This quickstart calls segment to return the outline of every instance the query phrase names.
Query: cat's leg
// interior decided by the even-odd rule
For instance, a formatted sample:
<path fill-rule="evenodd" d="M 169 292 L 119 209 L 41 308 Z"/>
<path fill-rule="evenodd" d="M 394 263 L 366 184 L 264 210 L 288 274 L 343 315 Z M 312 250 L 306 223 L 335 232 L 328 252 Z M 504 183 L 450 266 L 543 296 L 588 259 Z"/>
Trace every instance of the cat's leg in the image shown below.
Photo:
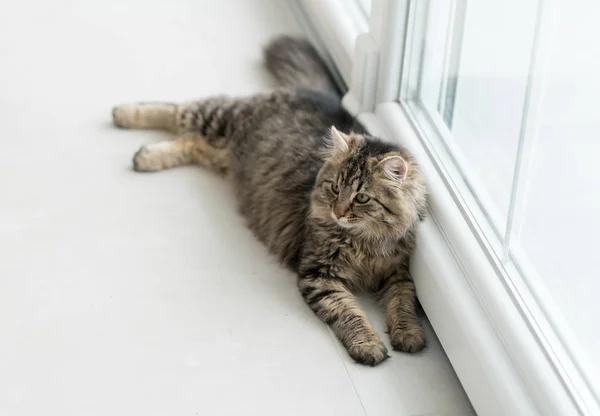
<path fill-rule="evenodd" d="M 167 103 L 137 103 L 120 105 L 112 109 L 113 122 L 116 126 L 124 128 L 151 129 L 166 130 L 180 134 L 193 131 L 201 134 L 210 141 L 220 138 L 230 136 L 234 127 L 236 118 L 246 105 L 247 100 L 241 99 L 233 99 L 225 97 L 215 97 L 181 104 Z"/>
<path fill-rule="evenodd" d="M 416 297 L 414 284 L 407 271 L 403 276 L 395 276 L 389 279 L 380 294 L 382 300 L 385 308 L 387 324 L 392 346 L 396 350 L 407 352 L 416 352 L 422 350 L 426 345 L 425 335 L 423 329 L 416 312 Z"/>
<path fill-rule="evenodd" d="M 169 140 L 143 146 L 140 149 L 134 156 L 133 161 L 134 170 L 141 172 L 154 172 L 182 165 L 197 164 L 223 174 L 227 173 L 230 163 L 230 154 L 228 148 L 217 148 L 210 145 L 204 137 L 196 133 L 186 133 L 177 137 L 173 140 Z"/>
<path fill-rule="evenodd" d="M 134 103 L 121 105 L 113 108 L 112 112 L 113 122 L 115 126 L 123 128 L 148 129 L 154 129 L 172 131 L 176 130 L 178 115 L 181 111 L 180 106 L 174 103 L 160 102 L 153 102 L 151 103 Z"/>
<path fill-rule="evenodd" d="M 355 297 L 341 281 L 328 277 L 301 276 L 298 282 L 298 286 L 305 301 L 318 317 L 330 327 L 338 338 L 346 348 L 350 356 L 359 363 L 374 366 L 388 358 L 387 349 L 368 321 L 364 312 Z"/>

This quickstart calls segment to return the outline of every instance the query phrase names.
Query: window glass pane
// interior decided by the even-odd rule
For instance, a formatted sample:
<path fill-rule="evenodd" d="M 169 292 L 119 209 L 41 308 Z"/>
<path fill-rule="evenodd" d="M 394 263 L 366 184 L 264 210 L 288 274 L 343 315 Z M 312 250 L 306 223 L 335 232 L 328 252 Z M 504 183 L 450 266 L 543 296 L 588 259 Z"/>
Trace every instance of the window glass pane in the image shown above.
<path fill-rule="evenodd" d="M 463 197 L 458 204 L 465 210 L 483 213 L 469 218 L 492 224 L 498 245 L 492 245 L 509 274 L 523 278 L 554 325 L 566 318 L 567 325 L 554 328 L 561 333 L 562 342 L 569 345 L 582 344 L 584 353 L 575 358 L 586 364 L 580 368 L 589 374 L 600 368 L 600 331 L 598 327 L 600 282 L 595 240 L 600 233 L 600 120 L 597 103 L 600 92 L 600 56 L 597 45 L 600 34 L 600 1 L 546 2 L 531 0 L 510 0 L 495 2 L 456 0 L 444 2 L 415 0 L 410 2 L 409 25 L 400 99 L 421 131 L 425 143 L 437 159 L 441 174 L 454 186 L 451 190 Z M 565 338 L 564 328 L 575 336 Z"/>
<path fill-rule="evenodd" d="M 454 139 L 489 194 L 502 219 L 507 217 L 517 149 L 529 70 L 536 16 L 537 1 L 469 2 L 466 12 L 462 44 L 460 55 L 456 76 L 456 86 L 453 112 L 449 113 L 446 121 L 451 129 Z"/>
<path fill-rule="evenodd" d="M 573 330 L 596 362 L 596 368 L 600 369 L 600 330 L 597 322 L 600 312 L 598 297 L 600 286 L 597 239 L 600 234 L 600 122 L 597 103 L 600 96 L 600 55 L 595 44 L 600 37 L 598 21 L 600 14 L 600 4 L 593 2 L 586 3 L 586 9 L 559 2 L 553 40 L 550 49 L 548 62 L 544 69 L 545 86 L 539 112 L 539 131 L 529 173 L 529 190 L 526 197 L 520 241 L 524 253 L 538 273 Z"/>
<path fill-rule="evenodd" d="M 447 133 L 441 136 L 469 191 L 474 194 L 486 214 L 495 224 L 499 234 L 503 233 L 509 211 L 509 204 L 529 71 L 538 2 L 534 0 L 514 0 L 499 2 L 469 2 L 463 0 L 444 2 L 418 1 L 410 3 L 414 14 L 414 29 L 410 60 L 409 92 L 405 99 L 426 109 L 431 121 Z"/>

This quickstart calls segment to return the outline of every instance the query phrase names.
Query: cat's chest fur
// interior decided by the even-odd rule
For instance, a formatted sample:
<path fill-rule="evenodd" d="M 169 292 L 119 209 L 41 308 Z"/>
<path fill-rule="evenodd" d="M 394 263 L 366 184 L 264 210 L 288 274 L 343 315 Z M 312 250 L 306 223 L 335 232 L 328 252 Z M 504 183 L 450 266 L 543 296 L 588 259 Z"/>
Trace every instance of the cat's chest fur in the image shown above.
<path fill-rule="evenodd" d="M 314 261 L 318 262 L 324 272 L 330 275 L 343 280 L 351 288 L 361 290 L 376 290 L 381 287 L 382 282 L 393 275 L 403 263 L 407 261 L 408 256 L 401 242 L 391 241 L 383 243 L 370 242 L 353 238 L 347 235 L 331 235 L 327 236 L 322 235 L 315 239 L 313 249 Z"/>

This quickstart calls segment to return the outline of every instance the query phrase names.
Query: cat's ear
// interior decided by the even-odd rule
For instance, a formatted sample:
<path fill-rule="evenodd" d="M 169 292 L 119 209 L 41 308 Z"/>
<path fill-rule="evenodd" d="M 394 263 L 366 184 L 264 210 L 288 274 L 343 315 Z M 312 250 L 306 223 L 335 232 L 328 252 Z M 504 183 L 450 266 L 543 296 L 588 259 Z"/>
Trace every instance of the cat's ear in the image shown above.
<path fill-rule="evenodd" d="M 376 166 L 376 168 L 381 170 L 384 175 L 390 179 L 400 181 L 404 181 L 408 172 L 408 166 L 405 160 L 400 156 L 389 156 L 380 161 Z"/>
<path fill-rule="evenodd" d="M 330 130 L 333 148 L 332 154 L 335 156 L 338 155 L 346 154 L 349 149 L 348 140 L 347 136 L 339 132 L 333 125 Z"/>

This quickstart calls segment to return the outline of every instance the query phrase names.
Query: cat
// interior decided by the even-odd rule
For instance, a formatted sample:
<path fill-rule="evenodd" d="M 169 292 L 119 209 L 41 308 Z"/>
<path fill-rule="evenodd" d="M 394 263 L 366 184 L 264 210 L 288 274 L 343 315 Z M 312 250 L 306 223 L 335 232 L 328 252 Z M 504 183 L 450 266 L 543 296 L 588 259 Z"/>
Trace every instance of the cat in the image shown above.
<path fill-rule="evenodd" d="M 300 38 L 282 36 L 271 41 L 264 49 L 265 66 L 282 87 L 274 91 L 246 98 L 215 97 L 183 104 L 165 103 L 142 103 L 121 105 L 113 109 L 113 122 L 117 127 L 161 129 L 175 133 L 174 139 L 144 146 L 133 157 L 133 169 L 140 172 L 153 172 L 188 164 L 199 164 L 223 175 L 233 183 L 242 214 L 253 232 L 279 260 L 297 273 L 299 291 L 307 304 L 319 318 L 329 326 L 356 362 L 373 366 L 389 358 L 386 347 L 367 319 L 354 294 L 358 291 L 373 291 L 384 305 L 391 344 L 394 349 L 407 352 L 421 351 L 427 343 L 416 310 L 415 286 L 409 272 L 409 257 L 415 244 L 416 227 L 426 214 L 427 192 L 425 182 L 413 157 L 403 148 L 370 136 L 360 123 L 341 107 L 340 95 L 325 64 L 311 44 Z"/>

